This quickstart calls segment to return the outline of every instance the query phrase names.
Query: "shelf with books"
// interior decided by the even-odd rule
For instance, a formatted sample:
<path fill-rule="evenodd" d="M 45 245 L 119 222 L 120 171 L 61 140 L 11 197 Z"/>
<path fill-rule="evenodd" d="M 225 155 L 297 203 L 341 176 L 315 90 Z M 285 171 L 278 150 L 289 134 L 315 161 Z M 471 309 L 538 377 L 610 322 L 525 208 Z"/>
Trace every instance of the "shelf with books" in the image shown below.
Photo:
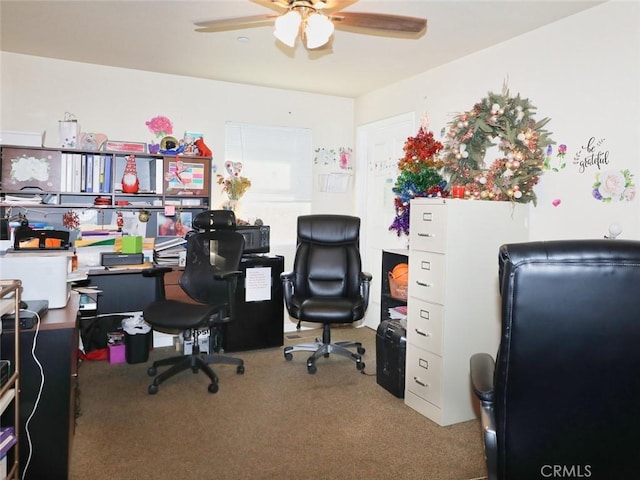
<path fill-rule="evenodd" d="M 186 208 L 197 209 L 206 208 L 209 204 L 211 189 L 211 158 L 109 151 L 90 151 L 38 147 L 0 146 L 0 208 L 17 207 L 34 208 L 36 204 L 41 208 L 85 208 L 89 207 L 116 208 L 154 207 L 162 208 L 166 205 L 176 205 Z M 135 171 L 137 185 L 135 189 L 122 188 L 125 169 Z"/>

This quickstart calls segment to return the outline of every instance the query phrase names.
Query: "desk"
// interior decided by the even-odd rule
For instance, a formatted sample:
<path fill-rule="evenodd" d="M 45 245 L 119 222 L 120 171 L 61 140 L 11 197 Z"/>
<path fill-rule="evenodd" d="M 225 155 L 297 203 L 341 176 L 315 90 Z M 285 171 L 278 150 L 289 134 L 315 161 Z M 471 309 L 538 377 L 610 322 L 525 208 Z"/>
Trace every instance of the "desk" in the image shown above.
<path fill-rule="evenodd" d="M 89 285 L 102 291 L 98 296 L 98 313 L 103 314 L 141 311 L 148 305 L 159 298 L 158 283 L 155 277 L 144 277 L 142 273 L 143 269 L 117 269 L 113 270 L 93 269 L 88 272 Z"/>
<path fill-rule="evenodd" d="M 237 319 L 224 327 L 222 347 L 226 351 L 230 352 L 282 346 L 284 331 L 284 308 L 281 282 L 279 277 L 284 268 L 284 257 L 276 255 L 245 255 L 241 261 L 240 268 L 243 273 L 238 283 L 236 294 Z M 157 298 L 157 284 L 154 277 L 143 277 L 142 269 L 105 271 L 101 270 L 93 270 L 89 272 L 89 285 L 98 287 L 102 292 L 98 298 L 98 310 L 99 314 L 140 311 Z M 246 288 L 245 282 L 247 269 L 262 267 L 269 268 L 271 285 L 269 299 L 261 301 L 246 301 Z M 187 302 L 193 302 L 177 284 L 183 269 L 174 266 L 172 271 L 165 275 L 166 298 Z"/>
<path fill-rule="evenodd" d="M 64 479 L 68 478 L 71 449 L 75 425 L 77 380 L 78 319 L 77 315 L 79 295 L 72 293 L 66 308 L 50 309 L 42 318 L 35 353 L 43 368 L 45 380 L 41 398 L 29 426 L 32 444 L 32 457 L 25 478 L 34 480 L 47 479 Z M 20 479 L 22 477 L 29 451 L 25 429 L 25 424 L 35 405 L 41 381 L 40 369 L 34 360 L 31 352 L 36 328 L 20 331 L 20 423 L 19 427 L 20 441 Z M 14 350 L 14 332 L 6 329 L 2 334 L 1 348 L 2 358 L 11 358 Z"/>

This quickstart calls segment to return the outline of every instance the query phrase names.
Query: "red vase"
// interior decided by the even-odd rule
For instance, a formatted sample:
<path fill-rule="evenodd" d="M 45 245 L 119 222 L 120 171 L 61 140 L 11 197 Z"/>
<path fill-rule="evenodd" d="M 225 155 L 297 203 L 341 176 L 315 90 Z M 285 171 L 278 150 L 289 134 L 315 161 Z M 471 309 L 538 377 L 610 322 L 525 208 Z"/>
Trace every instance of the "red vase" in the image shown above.
<path fill-rule="evenodd" d="M 126 162 L 124 173 L 122 179 L 122 189 L 123 193 L 137 193 L 139 189 L 139 181 L 137 175 L 135 156 L 134 155 L 130 155 L 126 157 Z"/>

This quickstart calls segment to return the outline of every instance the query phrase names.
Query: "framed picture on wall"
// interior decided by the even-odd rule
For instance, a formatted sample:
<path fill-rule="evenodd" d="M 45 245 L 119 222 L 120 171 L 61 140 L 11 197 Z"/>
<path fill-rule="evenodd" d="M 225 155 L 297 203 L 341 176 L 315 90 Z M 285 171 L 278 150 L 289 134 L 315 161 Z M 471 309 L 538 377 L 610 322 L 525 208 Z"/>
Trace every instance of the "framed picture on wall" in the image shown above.
<path fill-rule="evenodd" d="M 209 190 L 210 174 L 208 162 L 201 161 L 192 158 L 184 159 L 177 157 L 175 158 L 165 158 L 164 191 L 166 194 L 179 195 L 207 195 Z"/>
<path fill-rule="evenodd" d="M 161 213 L 157 213 L 157 229 L 156 236 L 163 237 L 172 236 L 185 237 L 192 227 L 192 212 L 176 212 L 176 215 L 172 216 L 168 216 Z"/>

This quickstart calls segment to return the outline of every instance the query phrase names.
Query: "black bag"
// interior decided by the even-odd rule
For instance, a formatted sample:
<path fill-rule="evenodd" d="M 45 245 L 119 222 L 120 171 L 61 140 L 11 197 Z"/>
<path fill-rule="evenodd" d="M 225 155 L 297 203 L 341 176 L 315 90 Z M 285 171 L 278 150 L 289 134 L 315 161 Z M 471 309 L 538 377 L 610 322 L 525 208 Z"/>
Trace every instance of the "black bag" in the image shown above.
<path fill-rule="evenodd" d="M 118 314 L 96 317 L 80 318 L 80 333 L 84 348 L 84 352 L 87 353 L 94 350 L 107 348 L 108 337 L 107 333 L 122 331 L 122 320 L 129 317 L 129 315 L 116 315 Z"/>

